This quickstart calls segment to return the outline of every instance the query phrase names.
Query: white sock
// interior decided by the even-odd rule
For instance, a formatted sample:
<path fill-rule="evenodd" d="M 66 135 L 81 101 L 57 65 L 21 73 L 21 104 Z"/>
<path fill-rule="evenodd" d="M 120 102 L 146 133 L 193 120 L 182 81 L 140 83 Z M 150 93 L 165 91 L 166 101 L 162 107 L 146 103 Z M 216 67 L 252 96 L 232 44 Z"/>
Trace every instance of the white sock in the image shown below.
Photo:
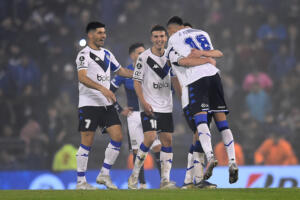
<path fill-rule="evenodd" d="M 194 162 L 193 155 L 192 153 L 188 153 L 187 167 L 185 176 L 184 183 L 189 183 L 193 182 L 193 178 L 194 166 Z"/>
<path fill-rule="evenodd" d="M 221 133 L 224 144 L 225 147 L 227 152 L 229 163 L 230 164 L 234 162 L 236 162 L 235 154 L 234 141 L 232 133 L 230 129 L 224 129 L 226 130 L 222 130 Z"/>
<path fill-rule="evenodd" d="M 105 157 L 103 165 L 101 169 L 100 174 L 105 175 L 109 175 L 110 170 L 112 166 L 115 162 L 119 154 L 121 145 L 121 142 L 116 142 L 112 140 L 111 140 L 106 149 L 105 153 Z"/>
<path fill-rule="evenodd" d="M 212 148 L 211 140 L 211 136 L 210 131 L 207 124 L 206 123 L 202 123 L 198 125 L 197 128 L 199 136 L 199 139 L 201 143 L 201 145 L 208 161 L 214 156 Z"/>
<path fill-rule="evenodd" d="M 203 181 L 203 174 L 204 170 L 203 167 L 205 159 L 205 154 L 203 153 L 197 152 L 193 152 L 194 164 L 194 179 L 196 184 L 200 182 L 202 179 Z"/>
<path fill-rule="evenodd" d="M 86 182 L 86 178 L 85 174 L 87 169 L 88 158 L 89 152 L 91 148 L 81 144 L 78 150 L 76 155 L 77 165 L 77 181 L 78 183 L 82 182 Z"/>
<path fill-rule="evenodd" d="M 149 150 L 149 147 L 147 147 L 143 144 L 145 143 L 141 143 L 140 148 L 138 150 L 134 165 L 133 172 L 132 170 L 132 174 L 134 177 L 138 177 L 140 170 L 143 165 Z"/>
<path fill-rule="evenodd" d="M 172 165 L 173 157 L 172 148 L 170 147 L 162 147 L 162 149 L 160 153 L 161 169 L 161 182 L 169 182 L 170 180 L 170 173 Z M 163 148 L 167 148 L 168 149 L 167 152 L 163 150 Z"/>

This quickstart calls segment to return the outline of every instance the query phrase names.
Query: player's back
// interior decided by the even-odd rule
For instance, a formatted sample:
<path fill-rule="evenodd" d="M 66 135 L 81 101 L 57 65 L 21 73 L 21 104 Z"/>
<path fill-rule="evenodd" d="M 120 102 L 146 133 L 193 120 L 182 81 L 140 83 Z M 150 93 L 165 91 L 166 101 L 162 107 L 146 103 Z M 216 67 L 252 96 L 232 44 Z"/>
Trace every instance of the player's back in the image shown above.
<path fill-rule="evenodd" d="M 213 50 L 213 46 L 210 39 L 209 35 L 204 31 L 196 29 L 188 28 L 180 30 L 171 36 L 169 40 L 168 46 L 168 50 L 172 52 L 172 49 L 181 56 L 185 57 L 189 55 L 192 49 L 205 50 Z M 187 85 L 203 77 L 207 76 L 211 76 L 215 74 L 219 71 L 216 67 L 209 63 L 194 67 L 184 68 L 179 66 L 173 65 L 174 70 L 178 77 L 182 85 Z"/>

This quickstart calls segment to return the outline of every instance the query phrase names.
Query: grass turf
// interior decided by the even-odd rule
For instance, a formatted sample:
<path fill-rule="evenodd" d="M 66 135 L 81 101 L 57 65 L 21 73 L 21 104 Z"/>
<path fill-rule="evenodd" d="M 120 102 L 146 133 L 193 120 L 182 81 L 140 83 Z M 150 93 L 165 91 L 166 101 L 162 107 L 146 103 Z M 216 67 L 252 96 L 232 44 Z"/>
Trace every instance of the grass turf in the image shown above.
<path fill-rule="evenodd" d="M 202 200 L 212 200 L 216 199 L 227 200 L 279 200 L 283 199 L 286 200 L 300 200 L 300 188 L 294 188 L 288 189 L 280 188 L 276 188 L 272 189 L 214 189 L 206 190 L 202 189 L 196 190 L 147 190 L 118 190 L 114 191 L 110 190 L 83 191 L 67 190 L 4 190 L 0 191 L 0 200 L 40 200 L 38 199 L 45 200 L 90 200 L 133 200 L 137 199 L 146 200 L 177 200 L 181 199 L 186 200 L 195 200 L 193 199 Z"/>

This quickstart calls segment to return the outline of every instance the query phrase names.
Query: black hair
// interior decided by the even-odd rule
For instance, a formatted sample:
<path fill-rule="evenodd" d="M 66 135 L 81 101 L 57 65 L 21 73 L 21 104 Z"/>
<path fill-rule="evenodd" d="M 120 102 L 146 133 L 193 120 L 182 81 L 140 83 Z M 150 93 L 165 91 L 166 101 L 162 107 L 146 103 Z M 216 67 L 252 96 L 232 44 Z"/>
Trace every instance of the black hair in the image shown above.
<path fill-rule="evenodd" d="M 183 25 L 183 21 L 180 17 L 176 16 L 173 16 L 172 19 L 171 17 L 167 23 L 167 26 L 171 24 Z"/>
<path fill-rule="evenodd" d="M 135 49 L 139 48 L 140 47 L 144 47 L 145 48 L 143 43 L 135 43 L 131 45 L 130 44 L 129 50 L 129 54 L 130 54 L 135 51 Z"/>
<path fill-rule="evenodd" d="M 152 33 L 152 32 L 157 31 L 164 31 L 167 35 L 167 33 L 166 29 L 162 26 L 157 24 L 158 25 L 154 25 L 151 29 L 151 35 Z"/>
<path fill-rule="evenodd" d="M 106 24 L 102 24 L 104 23 L 93 21 L 95 22 L 89 22 L 86 28 L 86 33 L 88 33 L 92 30 L 96 30 L 98 28 L 102 28 L 103 27 L 104 29 L 105 25 Z"/>
<path fill-rule="evenodd" d="M 182 24 L 185 26 L 188 26 L 192 28 L 193 27 L 190 23 L 186 22 Z"/>

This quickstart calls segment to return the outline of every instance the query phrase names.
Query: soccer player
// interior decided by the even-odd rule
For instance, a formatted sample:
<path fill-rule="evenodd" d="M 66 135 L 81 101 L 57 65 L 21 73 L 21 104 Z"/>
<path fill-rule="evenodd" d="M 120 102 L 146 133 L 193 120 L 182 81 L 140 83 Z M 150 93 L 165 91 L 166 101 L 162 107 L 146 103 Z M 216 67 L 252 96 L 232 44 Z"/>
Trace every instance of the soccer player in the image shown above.
<path fill-rule="evenodd" d="M 127 77 L 132 77 L 132 71 L 121 67 L 121 66 L 111 52 L 103 47 L 106 36 L 105 25 L 99 22 L 91 22 L 87 25 L 86 30 L 88 41 L 88 45 L 79 52 L 76 61 L 78 73 L 79 87 L 79 130 L 81 134 L 81 143 L 76 155 L 77 161 L 77 189 L 97 189 L 87 183 L 85 175 L 87 167 L 89 152 L 90 152 L 96 130 L 98 126 L 102 127 L 106 127 L 111 139 L 105 151 L 105 157 L 103 165 L 99 174 L 96 179 L 97 184 L 104 184 L 109 189 L 118 189 L 112 182 L 110 176 L 110 169 L 115 162 L 119 154 L 122 138 L 121 124 L 116 110 L 113 104 L 116 100 L 116 98 L 112 91 L 109 90 L 111 78 L 110 75 L 111 71 L 115 72 L 119 75 Z"/>
<path fill-rule="evenodd" d="M 131 112 L 124 112 L 124 114 L 127 118 L 129 135 L 131 146 L 133 153 L 134 158 L 133 161 L 135 161 L 137 152 L 140 144 L 143 142 L 144 136 L 142 126 L 141 118 L 139 110 L 138 99 L 135 92 L 132 78 L 125 78 L 117 75 L 111 82 L 111 89 L 114 93 L 121 85 L 124 85 L 126 93 L 127 99 L 127 105 Z M 144 47 L 143 43 L 133 43 L 129 48 L 129 55 L 133 62 L 133 64 L 128 65 L 126 68 L 130 70 L 134 70 L 138 57 L 141 53 L 145 51 L 145 47 Z M 160 174 L 160 152 L 161 144 L 158 138 L 157 138 L 152 145 L 151 148 L 154 153 L 156 164 L 158 168 Z M 144 176 L 144 167 L 142 166 L 138 177 L 140 184 L 140 189 L 146 189 L 146 184 Z"/>
<path fill-rule="evenodd" d="M 155 25 L 151 30 L 151 37 L 152 47 L 143 52 L 138 58 L 135 68 L 133 77 L 135 90 L 138 97 L 141 113 L 142 124 L 144 135 L 144 139 L 139 148 L 137 154 L 134 167 L 131 175 L 128 181 L 128 189 L 137 189 L 137 178 L 141 167 L 153 142 L 157 136 L 157 131 L 159 131 L 159 137 L 162 145 L 160 154 L 161 170 L 161 178 L 160 189 L 166 189 L 177 188 L 174 182 L 170 181 L 170 173 L 172 165 L 173 154 L 172 149 L 172 135 L 174 128 L 172 114 L 173 102 L 172 104 L 171 76 L 170 67 L 167 63 L 167 59 L 165 53 L 165 45 L 167 41 L 167 33 L 165 28 L 159 25 Z M 179 88 L 178 83 L 174 77 L 172 81 L 174 88 Z"/>
<path fill-rule="evenodd" d="M 212 112 L 218 129 L 221 132 L 224 144 L 226 148 L 229 160 L 229 183 L 235 183 L 238 178 L 238 169 L 235 158 L 234 142 L 232 133 L 229 128 L 226 116 L 228 112 L 224 97 L 223 90 L 218 68 L 217 68 L 209 63 L 187 68 L 183 67 L 182 60 L 185 57 L 193 55 L 193 56 L 210 56 L 215 53 L 208 34 L 204 31 L 190 28 L 185 28 L 181 18 L 175 16 L 170 19 L 167 24 L 168 31 L 170 36 L 168 44 L 168 54 L 170 59 L 173 64 L 173 68 L 183 89 L 186 90 L 187 98 L 189 102 L 190 111 L 195 121 L 200 141 L 208 161 L 207 168 L 204 175 L 204 180 L 209 179 L 212 174 L 214 168 L 218 163 L 214 156 L 211 143 L 211 138 L 207 117 L 208 112 Z M 208 55 L 208 50 L 212 50 Z M 218 58 L 218 55 L 213 56 Z M 198 49 L 199 51 L 191 49 Z"/>

